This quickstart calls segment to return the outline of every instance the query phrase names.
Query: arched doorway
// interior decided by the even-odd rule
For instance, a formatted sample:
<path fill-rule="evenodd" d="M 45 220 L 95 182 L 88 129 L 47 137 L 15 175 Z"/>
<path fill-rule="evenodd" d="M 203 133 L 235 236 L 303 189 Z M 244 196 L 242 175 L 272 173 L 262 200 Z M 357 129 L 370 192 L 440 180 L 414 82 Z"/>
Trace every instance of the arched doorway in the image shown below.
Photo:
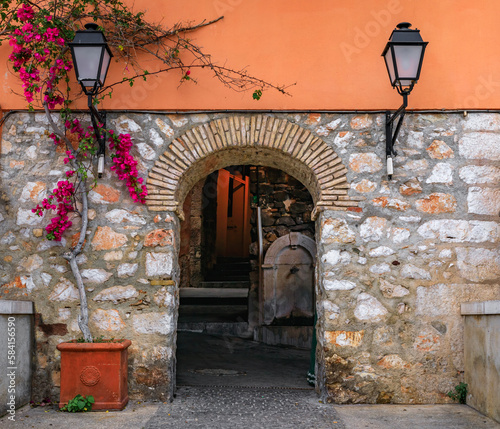
<path fill-rule="evenodd" d="M 348 195 L 347 169 L 332 148 L 309 130 L 294 123 L 285 118 L 271 115 L 233 115 L 197 125 L 173 140 L 151 169 L 147 181 L 149 193 L 147 200 L 149 210 L 156 212 L 174 212 L 181 221 L 186 218 L 182 207 L 187 194 L 195 184 L 212 173 L 229 165 L 261 165 L 279 169 L 292 175 L 307 187 L 313 200 L 314 208 L 311 214 L 312 220 L 316 220 L 322 210 L 358 210 L 358 199 Z M 324 357 L 321 346 L 317 350 L 317 366 L 320 374 L 324 374 Z M 324 323 L 321 314 L 318 321 L 318 342 L 324 341 Z M 178 286 L 178 269 L 174 269 L 174 283 Z M 321 376 L 317 384 L 321 387 L 324 383 Z M 321 250 L 317 258 L 322 257 Z"/>

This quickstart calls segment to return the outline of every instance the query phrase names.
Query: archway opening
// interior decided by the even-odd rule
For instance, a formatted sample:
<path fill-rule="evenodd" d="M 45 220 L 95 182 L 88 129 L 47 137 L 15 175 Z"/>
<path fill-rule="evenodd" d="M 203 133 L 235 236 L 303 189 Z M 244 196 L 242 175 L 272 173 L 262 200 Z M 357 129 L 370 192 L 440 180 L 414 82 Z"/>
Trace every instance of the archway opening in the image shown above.
<path fill-rule="evenodd" d="M 284 171 L 270 167 L 251 165 L 232 165 L 217 170 L 195 184 L 187 194 L 183 208 L 185 219 L 181 226 L 180 269 L 180 301 L 178 325 L 177 366 L 177 385 L 210 384 L 218 385 L 263 383 L 271 387 L 307 387 L 306 375 L 310 367 L 315 301 L 314 275 L 316 252 L 314 240 L 316 223 L 311 219 L 314 205 L 311 195 L 303 184 Z"/>

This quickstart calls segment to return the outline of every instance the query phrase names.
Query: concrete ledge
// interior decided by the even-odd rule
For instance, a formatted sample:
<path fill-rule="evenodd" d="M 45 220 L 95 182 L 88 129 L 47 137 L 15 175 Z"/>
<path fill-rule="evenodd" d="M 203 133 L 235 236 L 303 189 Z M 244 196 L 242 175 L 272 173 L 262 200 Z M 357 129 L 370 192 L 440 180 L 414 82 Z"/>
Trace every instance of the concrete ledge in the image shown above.
<path fill-rule="evenodd" d="M 17 314 L 15 315 L 24 314 L 34 314 L 34 303 L 31 301 L 18 301 L 4 300 L 0 300 L 0 314 Z"/>
<path fill-rule="evenodd" d="M 500 314 L 500 300 L 493 301 L 475 302 L 461 303 L 461 314 L 466 316 L 469 315 L 493 315 Z"/>

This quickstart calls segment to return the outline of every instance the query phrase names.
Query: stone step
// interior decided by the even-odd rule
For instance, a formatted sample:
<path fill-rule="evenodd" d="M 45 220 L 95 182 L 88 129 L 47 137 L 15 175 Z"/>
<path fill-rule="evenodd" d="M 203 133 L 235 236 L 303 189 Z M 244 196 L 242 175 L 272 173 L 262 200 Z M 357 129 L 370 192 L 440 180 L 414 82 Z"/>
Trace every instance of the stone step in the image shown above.
<path fill-rule="evenodd" d="M 227 288 L 248 289 L 250 286 L 250 282 L 247 278 L 243 280 L 227 280 L 209 281 L 205 281 L 200 283 L 200 288 Z"/>
<path fill-rule="evenodd" d="M 221 298 L 219 299 L 228 298 L 247 298 L 249 292 L 248 288 L 217 288 L 213 287 L 211 288 L 180 288 L 179 290 L 180 298 Z"/>
<path fill-rule="evenodd" d="M 212 335 L 224 335 L 242 338 L 252 338 L 252 333 L 247 322 L 236 322 L 232 323 L 222 322 L 179 322 L 177 326 L 177 331 L 205 333 Z"/>

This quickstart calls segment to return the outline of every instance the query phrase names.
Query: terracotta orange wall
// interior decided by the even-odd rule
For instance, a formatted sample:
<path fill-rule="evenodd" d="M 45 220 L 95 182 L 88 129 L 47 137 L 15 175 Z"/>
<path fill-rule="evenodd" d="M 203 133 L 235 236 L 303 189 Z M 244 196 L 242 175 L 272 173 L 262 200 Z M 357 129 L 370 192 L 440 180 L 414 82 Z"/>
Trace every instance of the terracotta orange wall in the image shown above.
<path fill-rule="evenodd" d="M 190 110 L 195 109 L 295 109 L 368 110 L 396 108 L 402 103 L 399 95 L 391 88 L 381 53 L 395 25 L 402 21 L 408 21 L 421 30 L 422 37 L 429 42 L 420 81 L 410 97 L 410 109 L 500 109 L 500 27 L 497 22 L 500 15 L 500 0 L 317 0 L 309 2 L 302 0 L 135 0 L 136 9 L 147 9 L 149 16 L 168 24 L 181 20 L 199 21 L 224 15 L 224 19 L 211 27 L 193 33 L 193 37 L 220 64 L 228 64 L 235 68 L 247 67 L 249 73 L 276 83 L 297 85 L 290 88 L 291 98 L 268 90 L 259 102 L 252 100 L 251 93 L 236 93 L 226 89 L 206 73 L 194 70 L 192 76 L 198 79 L 198 85 L 191 82 L 178 87 L 179 75 L 175 73 L 168 77 L 151 77 L 146 84 L 137 83 L 133 88 L 125 86 L 115 92 L 113 99 L 103 105 L 108 109 Z M 16 81 L 9 73 L 5 65 L 9 47 L 4 45 L 0 50 L 2 61 L 0 73 L 4 78 L 0 91 L 1 110 L 25 108 L 27 104 L 11 93 L 11 88 L 19 91 Z M 123 65 L 113 62 L 110 78 L 122 79 Z"/>

